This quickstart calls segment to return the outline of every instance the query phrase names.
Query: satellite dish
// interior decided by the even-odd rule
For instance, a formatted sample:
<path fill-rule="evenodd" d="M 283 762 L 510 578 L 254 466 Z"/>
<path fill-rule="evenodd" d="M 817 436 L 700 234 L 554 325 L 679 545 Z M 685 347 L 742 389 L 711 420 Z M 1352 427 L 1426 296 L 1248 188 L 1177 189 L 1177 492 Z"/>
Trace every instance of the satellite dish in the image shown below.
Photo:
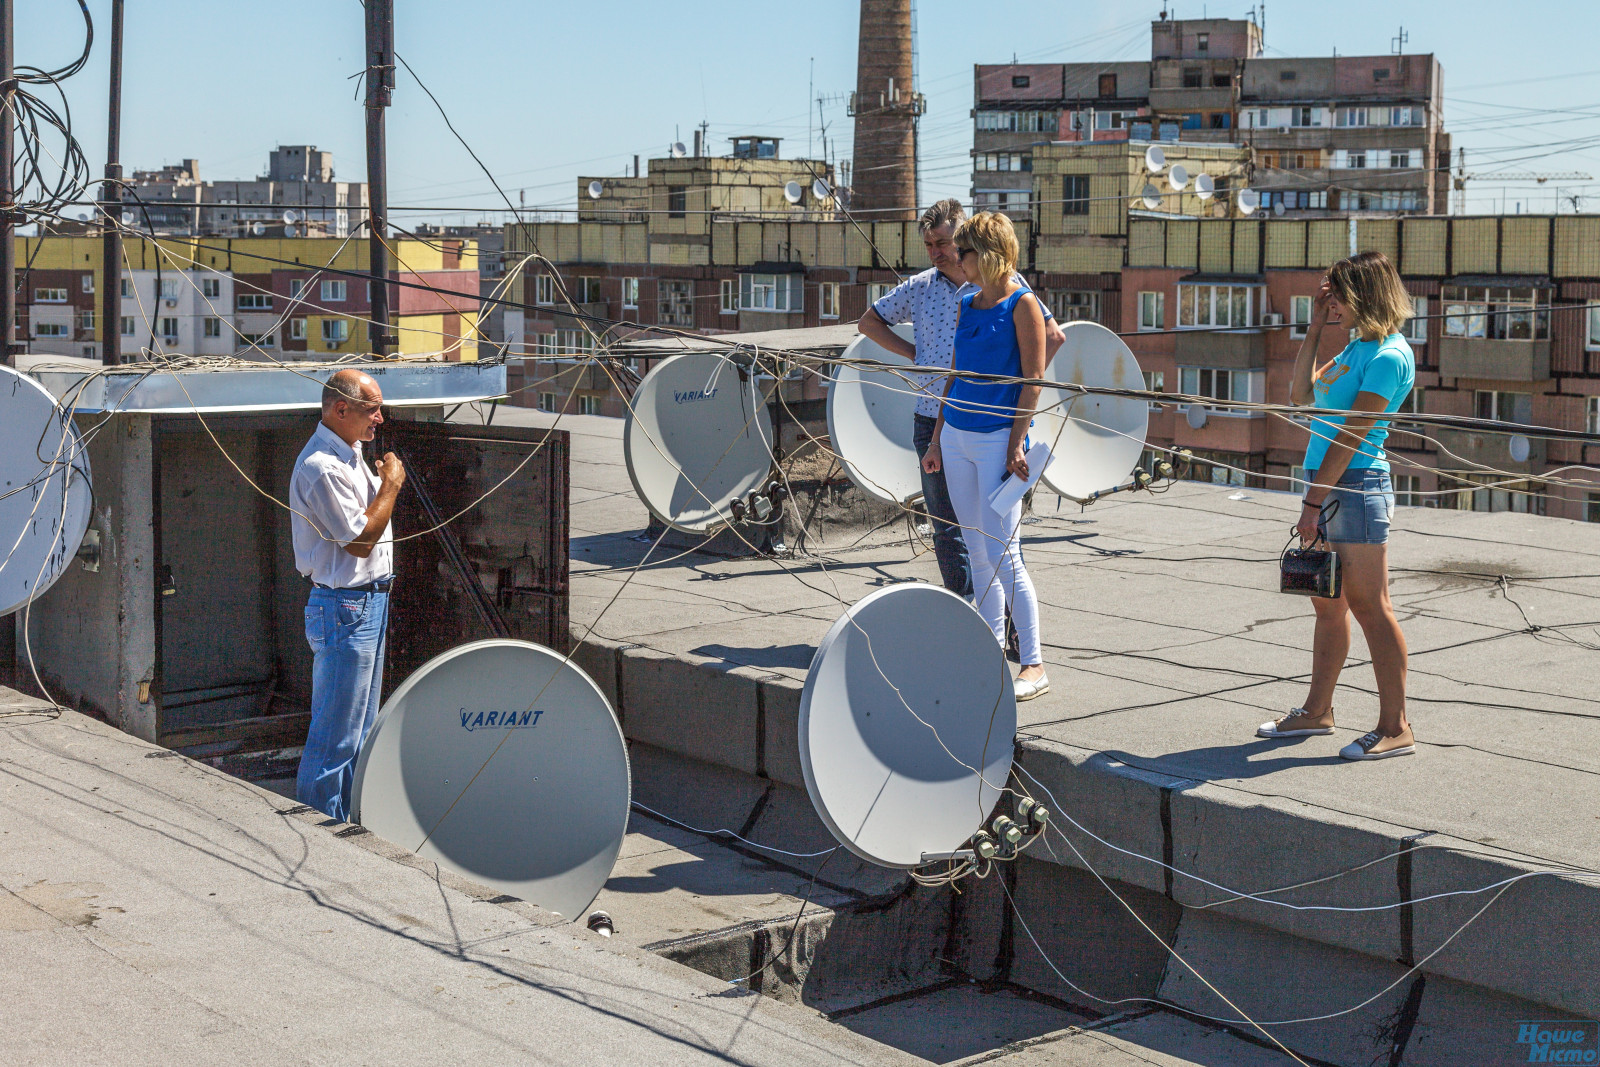
<path fill-rule="evenodd" d="M 814 198 L 820 201 L 828 198 L 831 194 L 831 190 L 827 182 L 820 178 L 816 178 L 811 185 L 811 190 Z"/>
<path fill-rule="evenodd" d="M 1152 174 L 1159 173 L 1165 168 L 1166 163 L 1163 149 L 1157 145 L 1150 145 L 1145 151 L 1145 167 Z"/>
<path fill-rule="evenodd" d="M 295 210 L 290 209 L 284 211 L 282 215 L 282 221 L 286 224 L 292 224 L 299 220 Z"/>
<path fill-rule="evenodd" d="M 1284 214 L 1286 209 L 1284 204 L 1281 200 L 1274 202 L 1272 211 L 1275 215 L 1280 216 Z"/>
<path fill-rule="evenodd" d="M 773 433 L 765 399 L 754 380 L 720 352 L 697 352 L 668 357 L 647 374 L 636 391 L 624 426 L 624 451 L 628 472 L 637 494 L 654 516 L 675 529 L 700 534 L 731 520 L 731 504 L 760 488 L 773 467 Z"/>
<path fill-rule="evenodd" d="M 895 504 L 907 504 L 922 495 L 920 462 L 913 439 L 915 409 L 918 397 L 908 389 L 906 381 L 895 372 L 867 370 L 849 365 L 851 359 L 869 360 L 910 368 L 913 362 L 887 350 L 863 334 L 844 350 L 841 363 L 828 389 L 827 421 L 830 444 L 852 482 L 871 497 Z M 897 335 L 910 342 L 914 333 L 909 323 L 891 327 Z"/>
<path fill-rule="evenodd" d="M 1260 196 L 1256 191 L 1247 187 L 1242 187 L 1238 190 L 1235 203 L 1239 211 L 1246 215 L 1254 213 L 1260 207 Z"/>
<path fill-rule="evenodd" d="M 687 154 L 687 147 L 681 142 L 674 142 L 670 147 L 670 153 L 672 158 L 684 158 Z"/>
<path fill-rule="evenodd" d="M 911 868 L 923 863 L 923 856 L 958 850 L 980 829 L 1006 786 L 1013 759 L 1017 709 L 1008 665 L 988 626 L 964 598 L 928 583 L 902 583 L 875 592 L 852 606 L 830 629 L 815 654 L 802 693 L 799 710 L 799 754 L 806 787 L 816 811 L 835 837 L 857 856 L 885 867 Z"/>
<path fill-rule="evenodd" d="M 264 222 L 256 221 L 250 224 L 250 231 L 252 235 L 259 236 L 263 235 L 266 231 L 266 226 Z"/>
<path fill-rule="evenodd" d="M 79 549 L 89 524 L 92 508 L 92 489 L 87 451 L 71 419 L 64 413 L 53 396 L 34 379 L 0 365 L 0 616 L 22 609 L 32 598 L 43 594 L 61 577 Z"/>
<path fill-rule="evenodd" d="M 1208 420 L 1208 411 L 1204 406 L 1198 403 L 1192 403 L 1187 406 L 1185 414 L 1186 422 L 1191 429 L 1198 430 L 1204 427 Z"/>
<path fill-rule="evenodd" d="M 296 237 L 300 235 L 300 231 L 299 227 L 290 225 L 292 226 L 286 226 L 284 231 L 285 237 L 292 238 Z"/>
<path fill-rule="evenodd" d="M 1174 191 L 1182 191 L 1188 185 L 1188 171 L 1182 164 L 1173 164 L 1168 174 L 1168 185 Z"/>
<path fill-rule="evenodd" d="M 1195 177 L 1195 195 L 1202 200 L 1209 200 L 1215 194 L 1215 182 L 1211 175 L 1202 173 Z"/>
<path fill-rule="evenodd" d="M 1513 461 L 1519 463 L 1527 462 L 1531 452 L 1531 443 L 1529 438 L 1521 434 L 1510 436 L 1508 443 L 1509 452 Z"/>
<path fill-rule="evenodd" d="M 798 181 L 788 181 L 784 187 L 784 195 L 787 202 L 791 204 L 798 204 L 802 198 L 803 194 L 803 189 L 801 185 Z"/>
<path fill-rule="evenodd" d="M 1162 199 L 1159 189 L 1153 184 L 1146 184 L 1141 192 L 1141 202 L 1145 208 L 1152 211 L 1160 208 Z"/>
<path fill-rule="evenodd" d="M 135 214 L 131 211 L 124 211 L 121 215 L 121 221 L 123 225 L 132 225 L 135 221 Z"/>
<path fill-rule="evenodd" d="M 1081 501 L 1121 484 L 1139 463 L 1148 431 L 1149 401 L 1085 393 L 1061 389 L 1044 389 L 1034 423 L 1034 440 L 1048 443 L 1053 457 L 1041 476 L 1042 484 L 1059 496 Z M 1095 322 L 1080 321 L 1064 324 L 1065 341 L 1046 370 L 1046 376 L 1062 383 L 1130 390 L 1146 389 L 1141 369 L 1131 350 L 1114 332 Z"/>
<path fill-rule="evenodd" d="M 603 195 L 604 189 L 603 183 L 598 180 L 593 180 L 587 184 L 587 195 L 592 199 L 599 199 Z"/>
<path fill-rule="evenodd" d="M 605 696 L 585 672 L 550 649 L 524 641 L 493 639 L 467 643 L 435 657 L 406 679 L 383 706 L 357 760 L 352 799 L 352 819 L 379 836 L 472 879 L 530 901 L 569 920 L 580 918 L 608 879 L 625 835 L 631 798 L 630 772 L 625 740 Z"/>

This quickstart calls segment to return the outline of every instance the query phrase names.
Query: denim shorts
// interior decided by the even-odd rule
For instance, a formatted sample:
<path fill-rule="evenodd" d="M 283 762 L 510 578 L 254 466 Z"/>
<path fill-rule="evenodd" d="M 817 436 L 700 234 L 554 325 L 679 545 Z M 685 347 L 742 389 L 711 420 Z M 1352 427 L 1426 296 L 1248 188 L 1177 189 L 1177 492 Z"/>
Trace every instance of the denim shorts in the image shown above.
<path fill-rule="evenodd" d="M 1376 468 L 1365 468 L 1346 472 L 1339 480 L 1325 502 L 1323 513 L 1333 512 L 1326 525 L 1328 542 L 1339 544 L 1383 544 L 1387 542 L 1395 505 L 1392 483 L 1388 471 Z M 1334 500 L 1340 501 L 1336 510 L 1331 506 Z"/>

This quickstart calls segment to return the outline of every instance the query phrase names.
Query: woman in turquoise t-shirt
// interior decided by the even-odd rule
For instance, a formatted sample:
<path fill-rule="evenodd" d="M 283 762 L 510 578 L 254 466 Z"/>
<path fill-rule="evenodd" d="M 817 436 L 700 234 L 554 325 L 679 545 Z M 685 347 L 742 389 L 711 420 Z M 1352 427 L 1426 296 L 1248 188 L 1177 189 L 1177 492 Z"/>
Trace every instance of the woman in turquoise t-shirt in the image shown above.
<path fill-rule="evenodd" d="M 1386 415 L 1397 411 L 1414 384 L 1414 354 L 1398 330 L 1412 313 L 1412 302 L 1393 264 L 1381 252 L 1366 252 L 1335 263 L 1322 283 L 1292 377 L 1292 403 L 1324 409 L 1370 412 L 1368 417 L 1313 415 L 1305 463 L 1309 482 L 1296 527 L 1304 545 L 1319 539 L 1319 523 L 1325 524 L 1327 539 L 1340 556 L 1343 594 L 1335 599 L 1312 598 L 1316 614 L 1311 686 L 1303 707 L 1256 730 L 1263 738 L 1334 734 L 1333 694 L 1350 647 L 1349 616 L 1354 615 L 1367 641 L 1379 690 L 1378 726 L 1342 749 L 1346 759 L 1367 760 L 1414 754 L 1414 738 L 1405 709 L 1407 647 L 1389 597 L 1386 542 L 1395 503 L 1384 444 L 1389 430 Z M 1358 334 L 1332 361 L 1318 362 L 1319 341 L 1331 315 Z"/>

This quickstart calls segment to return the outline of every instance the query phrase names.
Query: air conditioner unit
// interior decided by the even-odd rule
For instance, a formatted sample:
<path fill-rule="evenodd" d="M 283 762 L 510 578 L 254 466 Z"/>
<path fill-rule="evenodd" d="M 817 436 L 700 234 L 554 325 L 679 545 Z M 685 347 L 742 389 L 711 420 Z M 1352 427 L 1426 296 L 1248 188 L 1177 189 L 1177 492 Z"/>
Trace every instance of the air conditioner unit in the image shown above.
<path fill-rule="evenodd" d="M 1283 323 L 1283 315 L 1280 313 L 1267 313 L 1262 316 L 1262 324 L 1265 326 L 1281 326 Z"/>
<path fill-rule="evenodd" d="M 177 299 L 166 299 L 165 302 L 165 306 L 169 308 L 175 308 L 177 305 Z"/>

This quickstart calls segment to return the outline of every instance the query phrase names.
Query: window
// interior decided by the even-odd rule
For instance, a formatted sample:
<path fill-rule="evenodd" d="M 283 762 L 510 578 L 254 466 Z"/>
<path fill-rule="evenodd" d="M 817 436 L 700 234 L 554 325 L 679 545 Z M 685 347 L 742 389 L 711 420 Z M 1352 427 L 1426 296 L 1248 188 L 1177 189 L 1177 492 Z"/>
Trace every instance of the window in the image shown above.
<path fill-rule="evenodd" d="M 94 310 L 79 311 L 77 324 L 79 330 L 92 333 L 95 329 L 95 323 L 96 319 Z"/>
<path fill-rule="evenodd" d="M 125 277 L 120 279 L 120 296 L 123 298 L 131 298 L 133 294 L 130 279 Z"/>
<path fill-rule="evenodd" d="M 203 278 L 201 281 L 201 291 L 204 298 L 218 298 L 221 294 L 220 278 Z"/>
<path fill-rule="evenodd" d="M 790 312 L 803 310 L 803 274 L 740 274 L 740 309 L 748 311 L 763 311 Z"/>
<path fill-rule="evenodd" d="M 1292 465 L 1290 471 L 1291 482 L 1288 490 L 1295 493 L 1304 493 L 1310 483 L 1310 471 L 1302 465 Z"/>
<path fill-rule="evenodd" d="M 1586 432 L 1593 434 L 1600 433 L 1600 396 L 1590 396 L 1586 402 Z"/>
<path fill-rule="evenodd" d="M 222 335 L 221 331 L 222 323 L 221 319 L 213 317 L 208 317 L 203 319 L 203 336 L 206 338 L 220 338 Z"/>
<path fill-rule="evenodd" d="M 1389 109 L 1389 124 L 1393 126 L 1425 126 L 1425 109 L 1421 107 L 1412 107 L 1402 106 Z"/>
<path fill-rule="evenodd" d="M 720 313 L 727 315 L 737 314 L 738 308 L 736 279 L 721 279 L 720 284 Z"/>
<path fill-rule="evenodd" d="M 1090 200 L 1089 179 L 1088 175 L 1068 175 L 1063 178 L 1063 199 L 1062 210 L 1064 215 L 1088 215 Z"/>
<path fill-rule="evenodd" d="M 1209 119 L 1209 125 L 1211 129 L 1229 129 L 1230 115 L 1226 112 L 1215 112 L 1210 114 Z"/>
<path fill-rule="evenodd" d="M 176 341 L 179 333 L 178 319 L 175 317 L 162 317 L 159 323 L 159 331 L 163 339 L 170 341 Z"/>
<path fill-rule="evenodd" d="M 1593 522 L 1600 522 L 1600 493 L 1590 492 L 1587 497 L 1587 503 L 1585 517 L 1586 521 Z"/>
<path fill-rule="evenodd" d="M 1024 190 L 975 190 L 974 195 L 974 205 L 976 210 L 989 210 L 1026 215 L 1031 210 L 1031 192 Z"/>
<path fill-rule="evenodd" d="M 1182 87 L 1188 89 L 1197 89 L 1202 87 L 1202 71 L 1198 68 L 1185 68 L 1182 72 Z"/>
<path fill-rule="evenodd" d="M 1243 286 L 1194 284 L 1179 284 L 1180 308 L 1178 326 L 1184 328 L 1220 326 L 1225 327 L 1246 327 L 1252 324 L 1253 287 Z"/>
<path fill-rule="evenodd" d="M 296 341 L 304 341 L 307 335 L 306 330 L 306 319 L 302 317 L 289 319 L 289 339 Z"/>
<path fill-rule="evenodd" d="M 1400 332 L 1408 341 L 1415 343 L 1423 343 L 1427 341 L 1428 311 L 1428 298 L 1424 296 L 1413 296 L 1412 300 L 1413 306 L 1413 317 L 1408 319 L 1402 324 Z"/>
<path fill-rule="evenodd" d="M 1291 296 L 1290 335 L 1295 338 L 1304 338 L 1307 334 L 1313 306 L 1313 298 L 1309 296 Z"/>
<path fill-rule="evenodd" d="M 601 415 L 601 397 L 593 394 L 579 394 L 578 399 L 578 415 Z"/>
<path fill-rule="evenodd" d="M 1307 106 L 1291 108 L 1291 125 L 1297 127 L 1306 127 L 1321 126 L 1321 109 Z"/>
<path fill-rule="evenodd" d="M 272 297 L 270 293 L 244 292 L 238 294 L 236 299 L 237 309 L 241 311 L 270 311 L 272 307 Z"/>
<path fill-rule="evenodd" d="M 347 320 L 341 319 L 324 319 L 321 324 L 321 334 L 323 342 L 329 345 L 336 346 L 343 345 L 349 338 L 349 324 Z"/>
<path fill-rule="evenodd" d="M 819 318 L 839 318 L 839 283 L 833 282 L 822 282 L 819 286 L 818 296 L 819 302 Z"/>
<path fill-rule="evenodd" d="M 1364 107 L 1348 107 L 1338 109 L 1336 123 L 1339 127 L 1364 127 L 1368 125 L 1368 109 Z"/>
<path fill-rule="evenodd" d="M 1264 209 L 1273 210 L 1280 204 L 1287 210 L 1310 209 L 1324 209 L 1327 205 L 1327 190 L 1307 191 L 1273 191 L 1261 192 L 1261 204 Z"/>
<path fill-rule="evenodd" d="M 1293 70 L 1281 70 L 1279 74 L 1280 81 L 1289 82 L 1297 80 L 1297 71 Z"/>
<path fill-rule="evenodd" d="M 269 333 L 243 333 L 239 334 L 241 347 L 270 348 L 276 347 L 276 340 L 274 334 Z"/>
<path fill-rule="evenodd" d="M 1138 294 L 1139 309 L 1138 328 L 1142 330 L 1160 330 L 1164 328 L 1164 292 L 1156 291 L 1143 291 Z"/>
<path fill-rule="evenodd" d="M 535 355 L 553 355 L 558 354 L 557 336 L 553 333 L 533 333 L 534 349 Z"/>
<path fill-rule="evenodd" d="M 1103 98 L 1117 97 L 1117 75 L 1112 73 L 1098 75 L 1098 95 Z"/>
<path fill-rule="evenodd" d="M 36 322 L 34 326 L 34 336 L 40 338 L 66 338 L 69 332 L 67 325 L 62 323 Z"/>
<path fill-rule="evenodd" d="M 1411 165 L 1409 151 L 1391 151 L 1389 154 L 1389 164 L 1390 168 L 1409 169 Z"/>
<path fill-rule="evenodd" d="M 1476 418 L 1526 424 L 1532 424 L 1532 393 L 1525 393 L 1478 390 L 1474 392 Z"/>
<path fill-rule="evenodd" d="M 298 299 L 303 292 L 306 284 L 304 279 L 295 278 L 289 280 L 289 294 L 292 299 Z"/>
<path fill-rule="evenodd" d="M 1390 75 L 1390 68 L 1375 68 L 1373 71 L 1373 77 L 1374 81 L 1383 81 L 1388 79 Z"/>
<path fill-rule="evenodd" d="M 1014 75 L 1011 80 L 1012 88 L 1030 88 L 1030 76 L 1026 75 Z"/>
<path fill-rule="evenodd" d="M 686 218 L 687 206 L 687 191 L 685 186 L 670 186 L 668 190 L 667 198 L 668 214 L 669 218 Z"/>
<path fill-rule="evenodd" d="M 1264 389 L 1264 371 L 1195 367 L 1179 367 L 1180 393 L 1191 396 L 1198 396 L 1221 401 L 1248 402 L 1261 400 Z"/>
<path fill-rule="evenodd" d="M 1023 152 L 989 152 L 975 155 L 975 169 L 979 171 L 994 172 L 1019 171 L 1031 171 L 1031 153 Z"/>
<path fill-rule="evenodd" d="M 179 279 L 162 279 L 159 286 L 160 298 L 164 300 L 176 300 L 179 295 Z"/>
<path fill-rule="evenodd" d="M 1358 193 L 1344 192 L 1342 202 L 1346 209 L 1382 210 L 1387 211 L 1412 210 L 1420 210 L 1422 206 L 1421 194 L 1415 191 L 1399 190 L 1389 190 Z"/>
<path fill-rule="evenodd" d="M 540 274 L 535 277 L 535 302 L 539 305 L 552 305 L 554 301 L 554 277 L 548 274 Z"/>
<path fill-rule="evenodd" d="M 1469 287 L 1446 285 L 1442 291 L 1446 336 L 1506 340 L 1545 340 L 1549 338 L 1549 290 L 1529 288 Z"/>
<path fill-rule="evenodd" d="M 81 291 L 85 294 L 93 294 L 95 291 L 95 278 L 93 274 L 83 274 L 80 279 Z"/>
<path fill-rule="evenodd" d="M 979 111 L 976 117 L 976 129 L 982 131 L 1021 132 L 1042 132 L 1054 134 L 1059 127 L 1059 111 Z"/>
<path fill-rule="evenodd" d="M 570 354 L 583 354 L 593 351 L 593 340 L 590 334 L 582 329 L 562 329 L 557 332 L 557 345 L 559 353 Z"/>
<path fill-rule="evenodd" d="M 892 290 L 893 285 L 889 283 L 869 283 L 867 286 L 867 297 L 869 305 L 874 304 Z"/>
<path fill-rule="evenodd" d="M 123 336 L 133 336 L 135 332 L 135 319 L 131 316 L 122 316 L 120 322 L 120 334 Z"/>
<path fill-rule="evenodd" d="M 34 288 L 34 303 L 66 303 L 68 298 L 66 288 Z"/>
<path fill-rule="evenodd" d="M 1348 150 L 1345 154 L 1345 164 L 1347 169 L 1365 169 L 1367 166 L 1367 154 L 1365 150 Z"/>
<path fill-rule="evenodd" d="M 325 302 L 344 302 L 347 297 L 347 284 L 345 280 L 323 280 L 320 284 L 320 301 Z"/>
<path fill-rule="evenodd" d="M 1051 290 L 1047 293 L 1048 305 L 1059 322 L 1086 321 L 1094 321 L 1098 319 L 1099 293 L 1092 291 L 1066 290 Z"/>
<path fill-rule="evenodd" d="M 604 301 L 602 290 L 602 278 L 593 276 L 580 276 L 575 279 L 574 295 L 579 303 L 599 303 Z"/>
<path fill-rule="evenodd" d="M 557 394 L 553 392 L 540 392 L 538 395 L 538 404 L 539 410 L 547 412 L 555 412 L 557 409 Z"/>
<path fill-rule="evenodd" d="M 637 277 L 623 277 L 622 282 L 622 305 L 624 309 L 638 309 L 639 281 Z"/>
<path fill-rule="evenodd" d="M 663 279 L 657 282 L 658 300 L 658 322 L 663 325 L 690 326 L 694 325 L 694 312 L 692 296 L 692 282 L 687 280 Z"/>
<path fill-rule="evenodd" d="M 1152 392 L 1161 393 L 1165 392 L 1164 371 L 1142 371 L 1145 390 Z M 1152 401 L 1149 406 L 1151 410 L 1159 410 L 1161 405 Z"/>
<path fill-rule="evenodd" d="M 1196 37 L 1196 49 L 1200 52 L 1208 52 L 1209 48 L 1209 33 L 1198 33 Z"/>
<path fill-rule="evenodd" d="M 1392 478 L 1395 496 L 1396 504 L 1400 506 L 1424 506 L 1424 498 L 1422 494 L 1420 475 L 1394 475 Z"/>
<path fill-rule="evenodd" d="M 1600 348 L 1600 305 L 1589 307 L 1588 315 L 1587 347 L 1592 350 Z"/>

